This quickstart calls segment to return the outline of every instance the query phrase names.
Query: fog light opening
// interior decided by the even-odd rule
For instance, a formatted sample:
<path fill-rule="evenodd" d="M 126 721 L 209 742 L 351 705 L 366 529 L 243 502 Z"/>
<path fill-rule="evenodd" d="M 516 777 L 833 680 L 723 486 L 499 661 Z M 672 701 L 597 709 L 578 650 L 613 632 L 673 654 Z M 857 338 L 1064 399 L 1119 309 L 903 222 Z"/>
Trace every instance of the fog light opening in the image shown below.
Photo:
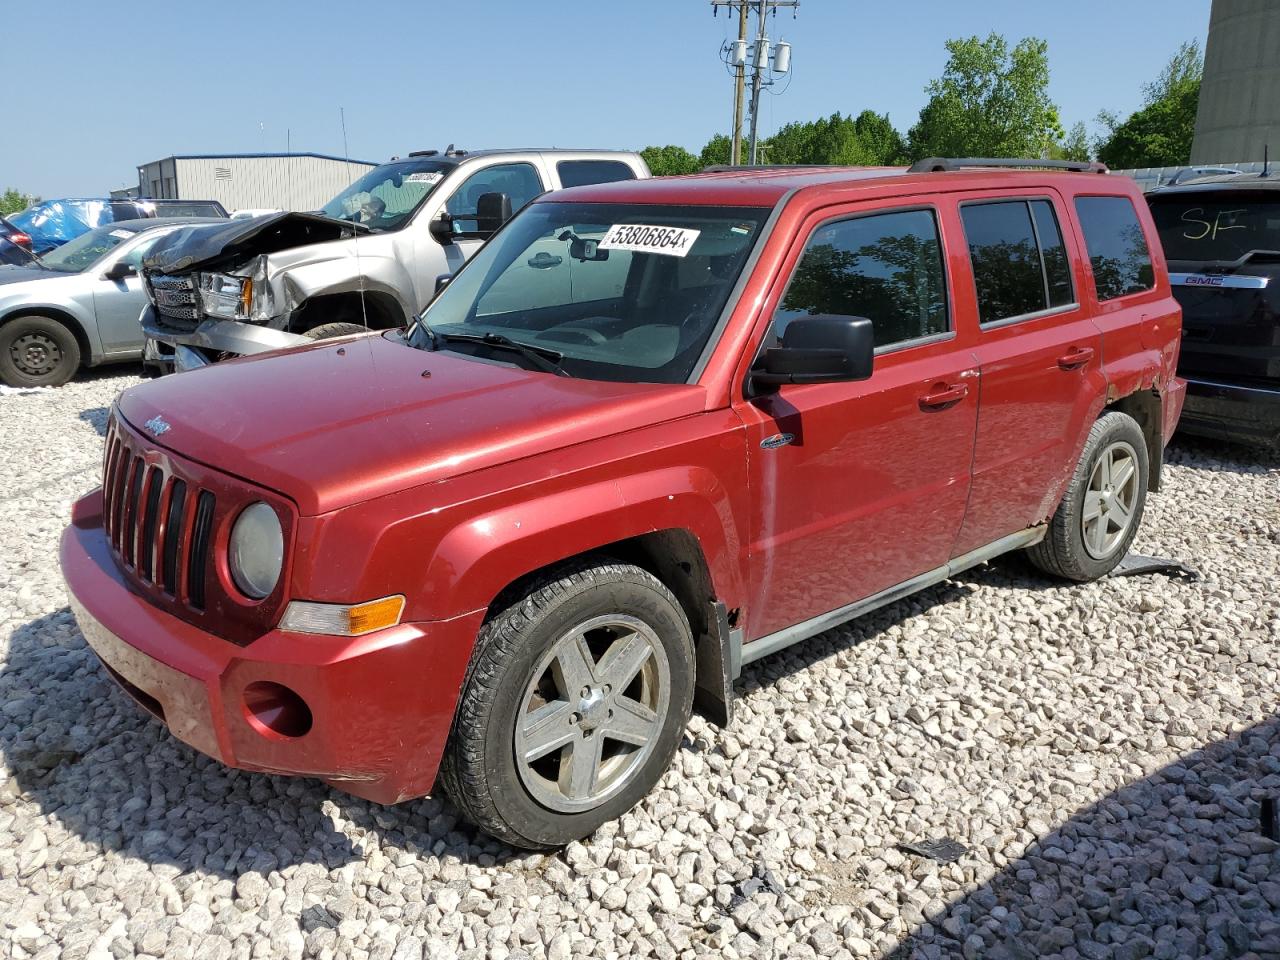
<path fill-rule="evenodd" d="M 243 697 L 246 719 L 255 730 L 264 736 L 294 739 L 304 736 L 311 729 L 313 721 L 310 709 L 300 696 L 285 686 L 273 682 L 260 681 L 249 684 L 245 689 Z"/>

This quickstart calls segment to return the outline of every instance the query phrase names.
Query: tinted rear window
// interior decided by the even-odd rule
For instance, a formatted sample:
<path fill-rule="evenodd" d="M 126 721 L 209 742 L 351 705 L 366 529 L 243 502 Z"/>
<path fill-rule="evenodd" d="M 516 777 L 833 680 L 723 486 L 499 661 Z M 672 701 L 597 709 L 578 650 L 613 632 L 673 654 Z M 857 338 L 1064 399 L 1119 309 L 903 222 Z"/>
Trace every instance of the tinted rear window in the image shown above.
<path fill-rule="evenodd" d="M 577 186 L 634 179 L 634 171 L 624 162 L 612 160 L 566 160 L 557 163 L 557 171 L 563 187 L 567 188 Z"/>
<path fill-rule="evenodd" d="M 1078 197 L 1076 201 L 1076 209 L 1084 235 L 1099 300 L 1103 301 L 1149 289 L 1154 285 L 1153 270 L 1149 252 L 1135 209 L 1128 197 Z"/>
<path fill-rule="evenodd" d="M 1166 256 L 1172 260 L 1211 262 L 1232 262 L 1253 250 L 1280 250 L 1280 201 L 1267 201 L 1229 197 L 1209 198 L 1192 196 L 1174 199 L 1154 200 L 1151 205 L 1152 213 Z"/>

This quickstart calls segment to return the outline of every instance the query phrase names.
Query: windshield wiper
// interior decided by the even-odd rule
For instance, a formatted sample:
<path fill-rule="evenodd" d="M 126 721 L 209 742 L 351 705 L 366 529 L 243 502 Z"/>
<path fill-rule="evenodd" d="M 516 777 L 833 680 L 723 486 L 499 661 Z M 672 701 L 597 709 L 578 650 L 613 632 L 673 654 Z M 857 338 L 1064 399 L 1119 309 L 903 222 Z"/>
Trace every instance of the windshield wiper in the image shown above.
<path fill-rule="evenodd" d="M 476 343 L 507 350 L 518 354 L 542 371 L 565 377 L 571 376 L 560 365 L 564 354 L 552 349 L 529 344 L 514 340 L 501 334 L 489 332 L 482 335 L 429 332 L 436 342 L 465 342 Z"/>

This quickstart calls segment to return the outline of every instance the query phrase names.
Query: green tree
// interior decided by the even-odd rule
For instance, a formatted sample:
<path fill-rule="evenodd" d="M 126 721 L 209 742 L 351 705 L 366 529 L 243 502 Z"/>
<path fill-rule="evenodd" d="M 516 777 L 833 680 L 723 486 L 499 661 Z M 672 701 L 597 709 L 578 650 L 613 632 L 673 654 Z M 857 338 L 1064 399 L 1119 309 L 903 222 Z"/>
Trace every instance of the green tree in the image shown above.
<path fill-rule="evenodd" d="M 1093 159 L 1092 149 L 1084 122 L 1077 122 L 1051 150 L 1050 154 L 1051 158 L 1084 162 Z"/>
<path fill-rule="evenodd" d="M 1004 37 L 993 33 L 984 40 L 976 36 L 946 42 L 949 57 L 943 75 L 925 88 L 930 97 L 909 134 L 909 153 L 914 160 L 928 156 L 973 156 L 1038 157 L 1061 135 L 1056 108 L 1048 96 L 1049 73 L 1046 41 L 1027 37 L 1010 49 Z"/>
<path fill-rule="evenodd" d="M 699 159 L 699 169 L 712 165 L 727 165 L 730 161 L 731 141 L 728 135 L 722 134 L 715 134 L 702 149 Z M 746 151 L 746 145 L 744 141 L 744 156 Z"/>
<path fill-rule="evenodd" d="M 1166 65 L 1157 79 L 1144 87 L 1143 105 L 1123 121 L 1114 113 L 1103 110 L 1098 119 L 1108 130 L 1096 145 L 1098 157 L 1111 167 L 1120 169 L 1183 165 L 1189 163 L 1203 67 L 1202 59 L 1197 42 L 1183 44 Z"/>
<path fill-rule="evenodd" d="M 907 156 L 906 143 L 902 135 L 891 123 L 888 114 L 880 115 L 869 109 L 859 114 L 854 122 L 855 130 L 859 140 L 872 158 L 870 162 L 877 165 L 895 165 L 904 162 Z"/>
<path fill-rule="evenodd" d="M 40 198 L 36 196 L 24 194 L 13 188 L 7 188 L 0 197 L 0 215 L 6 215 L 19 212 L 34 204 L 39 202 Z"/>
<path fill-rule="evenodd" d="M 674 145 L 661 146 L 650 146 L 639 151 L 654 176 L 672 176 L 697 172 L 702 166 L 698 157 L 682 147 Z"/>

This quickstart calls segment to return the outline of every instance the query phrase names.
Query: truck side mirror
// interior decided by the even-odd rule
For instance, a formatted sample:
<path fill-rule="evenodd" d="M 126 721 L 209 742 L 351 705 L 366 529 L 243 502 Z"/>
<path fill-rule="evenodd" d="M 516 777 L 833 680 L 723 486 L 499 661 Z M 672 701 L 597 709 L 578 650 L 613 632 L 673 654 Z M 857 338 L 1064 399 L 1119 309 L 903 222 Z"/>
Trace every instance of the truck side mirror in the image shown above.
<path fill-rule="evenodd" d="M 439 274 L 435 279 L 434 290 L 434 294 L 437 295 L 450 283 L 453 278 L 453 274 L 449 273 Z"/>
<path fill-rule="evenodd" d="M 867 318 L 838 315 L 799 316 L 788 324 L 783 335 L 781 346 L 766 348 L 750 374 L 751 389 L 789 384 L 806 384 L 864 380 L 871 376 L 874 359 L 874 335 L 871 321 Z"/>
<path fill-rule="evenodd" d="M 477 232 L 486 236 L 495 232 L 512 216 L 512 207 L 509 194 L 494 192 L 481 194 L 478 199 L 476 216 L 477 224 Z"/>
<path fill-rule="evenodd" d="M 453 218 L 447 213 L 442 212 L 439 216 L 430 221 L 428 226 L 429 234 L 442 245 L 452 244 L 454 235 Z"/>

